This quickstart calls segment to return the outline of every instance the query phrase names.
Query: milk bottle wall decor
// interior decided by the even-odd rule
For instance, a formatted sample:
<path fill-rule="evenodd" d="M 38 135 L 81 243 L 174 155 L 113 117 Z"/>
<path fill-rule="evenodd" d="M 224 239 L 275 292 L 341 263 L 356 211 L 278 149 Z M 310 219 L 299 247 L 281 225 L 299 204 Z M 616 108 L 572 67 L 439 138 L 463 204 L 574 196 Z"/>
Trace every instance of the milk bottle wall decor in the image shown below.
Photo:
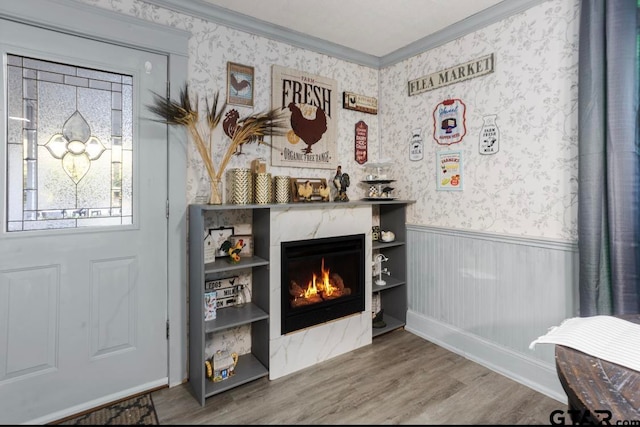
<path fill-rule="evenodd" d="M 499 150 L 499 138 L 500 140 L 499 131 L 496 122 L 497 115 L 493 114 L 482 117 L 484 122 L 480 132 L 479 143 L 479 153 L 484 155 L 497 153 Z"/>
<path fill-rule="evenodd" d="M 423 159 L 423 140 L 421 134 L 421 128 L 415 128 L 412 132 L 410 143 L 410 153 L 409 157 L 411 161 L 417 161 Z"/>

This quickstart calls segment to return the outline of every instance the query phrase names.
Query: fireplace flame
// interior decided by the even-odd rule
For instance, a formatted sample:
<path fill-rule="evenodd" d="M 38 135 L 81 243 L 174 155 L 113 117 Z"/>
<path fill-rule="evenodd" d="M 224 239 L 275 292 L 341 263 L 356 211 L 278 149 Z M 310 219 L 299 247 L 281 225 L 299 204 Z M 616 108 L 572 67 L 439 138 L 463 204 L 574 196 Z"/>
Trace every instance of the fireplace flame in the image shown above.
<path fill-rule="evenodd" d="M 350 295 L 351 291 L 349 288 L 345 288 L 341 277 L 336 274 L 332 276 L 329 268 L 325 268 L 324 261 L 322 257 L 321 266 L 321 278 L 318 277 L 317 273 L 312 273 L 312 278 L 308 283 L 306 289 L 302 289 L 296 282 L 292 281 L 290 288 L 290 294 L 294 297 L 291 303 L 292 307 L 318 303 L 326 300 L 338 298 L 345 295 Z"/>
<path fill-rule="evenodd" d="M 316 285 L 316 275 L 314 272 L 312 280 L 308 285 L 307 288 L 304 292 L 304 297 L 307 298 L 314 296 L 318 294 L 318 289 Z"/>

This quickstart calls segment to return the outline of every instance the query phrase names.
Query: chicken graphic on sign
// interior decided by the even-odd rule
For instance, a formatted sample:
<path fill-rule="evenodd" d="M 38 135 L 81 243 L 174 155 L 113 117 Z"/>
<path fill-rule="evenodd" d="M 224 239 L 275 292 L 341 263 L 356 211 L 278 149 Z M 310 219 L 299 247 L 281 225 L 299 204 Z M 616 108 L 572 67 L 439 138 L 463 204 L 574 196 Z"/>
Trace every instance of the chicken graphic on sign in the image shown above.
<path fill-rule="evenodd" d="M 319 141 L 327 130 L 327 119 L 324 111 L 320 108 L 316 108 L 315 118 L 311 119 L 305 117 L 300 109 L 295 103 L 291 102 L 288 107 L 291 112 L 291 117 L 290 121 L 291 125 L 291 129 L 295 135 L 299 137 L 307 146 L 302 150 L 306 154 L 312 153 L 312 145 Z"/>

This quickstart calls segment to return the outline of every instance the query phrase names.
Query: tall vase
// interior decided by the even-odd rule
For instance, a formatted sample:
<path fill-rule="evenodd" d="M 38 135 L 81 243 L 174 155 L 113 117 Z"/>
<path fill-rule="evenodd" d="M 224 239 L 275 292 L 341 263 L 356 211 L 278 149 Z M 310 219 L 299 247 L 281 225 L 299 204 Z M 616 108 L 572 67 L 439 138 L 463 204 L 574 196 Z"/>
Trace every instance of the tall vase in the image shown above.
<path fill-rule="evenodd" d="M 232 204 L 251 204 L 253 200 L 253 190 L 251 169 L 247 168 L 235 168 L 231 170 L 232 176 Z"/>
<path fill-rule="evenodd" d="M 210 183 L 211 190 L 210 195 L 209 204 L 215 204 L 217 205 L 222 204 L 222 187 L 220 179 L 213 179 Z"/>

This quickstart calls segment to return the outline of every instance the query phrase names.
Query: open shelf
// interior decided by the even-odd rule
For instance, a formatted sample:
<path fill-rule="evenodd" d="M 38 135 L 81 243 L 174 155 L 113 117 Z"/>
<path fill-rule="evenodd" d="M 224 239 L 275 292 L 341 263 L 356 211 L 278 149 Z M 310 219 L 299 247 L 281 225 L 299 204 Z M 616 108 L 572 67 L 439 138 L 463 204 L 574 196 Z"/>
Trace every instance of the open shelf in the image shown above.
<path fill-rule="evenodd" d="M 209 397 L 216 394 L 220 393 L 248 382 L 264 377 L 268 375 L 268 369 L 252 354 L 247 354 L 239 356 L 234 375 L 222 381 L 216 382 L 207 379 L 205 385 L 205 397 Z"/>
<path fill-rule="evenodd" d="M 242 257 L 238 263 L 234 263 L 230 262 L 228 257 L 217 258 L 214 262 L 206 263 L 204 269 L 204 273 L 207 274 L 236 270 L 261 266 L 268 265 L 269 261 L 263 258 L 256 256 L 250 257 Z"/>
<path fill-rule="evenodd" d="M 205 215 L 209 212 L 220 209 L 244 209 L 244 207 L 211 205 L 190 205 L 189 218 L 189 377 L 190 387 L 196 400 L 203 406 L 207 397 L 225 391 L 242 384 L 268 375 L 269 357 L 269 293 L 267 292 L 269 280 L 269 261 L 270 209 L 254 208 L 251 214 L 251 230 L 254 246 L 254 256 L 242 256 L 239 262 L 232 263 L 230 257 L 218 257 L 212 262 L 204 263 L 204 245 L 201 237 L 205 230 Z M 211 356 L 211 346 L 206 345 L 216 339 L 216 334 L 220 334 L 229 329 L 238 327 L 250 324 L 250 352 L 239 356 L 233 376 L 222 381 L 214 382 L 206 377 L 205 368 L 205 360 Z M 251 277 L 251 301 L 239 306 L 219 307 L 216 312 L 216 319 L 204 321 L 204 297 L 206 281 L 218 279 L 239 273 L 243 268 Z M 225 349 L 232 352 L 233 348 Z"/>
<path fill-rule="evenodd" d="M 252 303 L 248 303 L 242 307 L 232 306 L 218 309 L 216 313 L 216 319 L 205 322 L 205 333 L 211 333 L 257 321 L 267 319 L 269 318 L 269 314 Z"/>
<path fill-rule="evenodd" d="M 372 279 L 372 292 L 378 292 L 383 291 L 388 289 L 406 284 L 406 281 L 397 279 L 392 276 L 390 276 L 383 274 L 382 279 L 387 283 L 384 285 L 377 285 L 375 281 L 377 280 L 378 276 L 374 276 Z"/>
<path fill-rule="evenodd" d="M 384 313 L 383 316 L 383 320 L 387 325 L 383 328 L 372 328 L 372 335 L 374 338 L 385 333 L 405 326 L 406 322 L 402 321 Z"/>
<path fill-rule="evenodd" d="M 406 208 L 409 203 L 399 204 L 389 204 L 381 202 L 377 204 L 377 213 L 379 217 L 380 237 L 382 237 L 382 231 L 390 231 L 394 233 L 395 240 L 387 242 L 380 240 L 372 241 L 372 250 L 374 258 L 380 253 L 388 259 L 378 267 L 383 269 L 382 275 L 376 274 L 372 276 L 372 285 L 371 290 L 377 301 L 375 309 L 383 309 L 383 319 L 386 324 L 385 328 L 372 328 L 372 336 L 375 337 L 385 333 L 405 326 L 408 305 L 407 292 L 407 255 Z M 378 286 L 375 281 L 380 278 L 387 283 Z M 384 273 L 385 268 L 391 275 Z"/>
<path fill-rule="evenodd" d="M 405 244 L 405 242 L 400 240 L 395 240 L 391 242 L 375 241 L 373 242 L 372 247 L 373 250 L 380 249 L 382 249 L 394 247 L 401 246 Z"/>

